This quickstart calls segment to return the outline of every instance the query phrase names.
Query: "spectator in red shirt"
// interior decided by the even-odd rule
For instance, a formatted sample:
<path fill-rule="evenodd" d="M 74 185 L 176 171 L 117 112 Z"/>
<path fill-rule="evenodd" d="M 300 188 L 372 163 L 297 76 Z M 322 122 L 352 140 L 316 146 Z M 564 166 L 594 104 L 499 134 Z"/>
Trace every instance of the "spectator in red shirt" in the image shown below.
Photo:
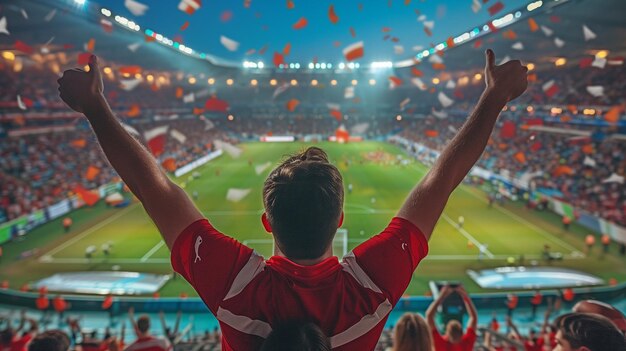
<path fill-rule="evenodd" d="M 30 343 L 28 347 L 28 351 L 68 351 L 70 347 L 70 340 L 68 336 L 63 332 L 59 330 L 48 330 L 36 336 Z"/>
<path fill-rule="evenodd" d="M 418 314 L 414 313 L 405 313 L 398 321 L 393 331 L 393 351 L 431 351 L 433 346 L 431 330 L 424 318 Z"/>
<path fill-rule="evenodd" d="M 110 163 L 141 202 L 171 250 L 173 268 L 189 281 L 219 322 L 223 333 L 222 346 L 224 350 L 258 348 L 276 325 L 286 320 L 303 319 L 313 322 L 328 336 L 334 349 L 374 349 L 390 312 L 407 287 L 418 264 L 427 255 L 427 241 L 452 192 L 465 177 L 483 152 L 500 112 L 508 102 L 522 94 L 527 86 L 526 67 L 516 60 L 497 66 L 494 52 L 487 50 L 485 67 L 486 88 L 474 111 L 428 173 L 409 195 L 406 201 L 385 230 L 357 247 L 340 262 L 332 253 L 332 240 L 343 219 L 343 183 L 341 175 L 322 150 L 314 147 L 285 161 L 270 174 L 264 185 L 263 194 L 265 209 L 262 219 L 265 229 L 273 235 L 276 244 L 274 256 L 266 260 L 252 250 L 215 229 L 197 208 L 185 192 L 168 178 L 154 158 L 119 122 L 106 101 L 101 73 L 95 55 L 90 58 L 88 73 L 77 69 L 66 71 L 58 81 L 60 96 L 71 108 L 87 117 Z"/>
<path fill-rule="evenodd" d="M 464 288 L 460 286 L 453 288 L 447 285 L 442 288 L 439 296 L 429 307 L 426 314 L 426 318 L 432 333 L 435 351 L 472 351 L 477 338 L 476 332 L 477 320 L 477 313 L 474 305 Z M 460 321 L 450 320 L 446 326 L 446 333 L 442 336 L 439 332 L 436 325 L 435 320 L 436 311 L 444 300 L 453 292 L 457 292 L 462 298 L 469 315 L 469 318 L 466 330 L 464 334 Z"/>
<path fill-rule="evenodd" d="M 146 315 L 140 316 L 139 319 L 135 321 L 133 308 L 129 309 L 129 318 L 137 336 L 137 340 L 128 346 L 124 351 L 170 351 L 173 349 L 171 344 L 165 339 L 158 338 L 151 335 L 149 331 L 150 327 L 150 318 Z"/>
<path fill-rule="evenodd" d="M 533 321 L 536 317 L 536 313 L 539 305 L 541 305 L 542 299 L 542 295 L 540 291 L 536 289 L 536 291 L 530 302 L 532 307 L 531 318 Z"/>
<path fill-rule="evenodd" d="M 53 300 L 53 307 L 56 312 L 57 312 L 59 320 L 59 323 L 63 320 L 63 315 L 68 306 L 68 305 L 64 298 L 60 295 L 56 295 L 54 299 Z"/>
<path fill-rule="evenodd" d="M 507 295 L 506 307 L 507 305 L 507 316 L 511 318 L 512 318 L 513 312 L 516 308 L 518 304 L 519 298 L 516 294 L 512 293 L 511 293 Z"/>

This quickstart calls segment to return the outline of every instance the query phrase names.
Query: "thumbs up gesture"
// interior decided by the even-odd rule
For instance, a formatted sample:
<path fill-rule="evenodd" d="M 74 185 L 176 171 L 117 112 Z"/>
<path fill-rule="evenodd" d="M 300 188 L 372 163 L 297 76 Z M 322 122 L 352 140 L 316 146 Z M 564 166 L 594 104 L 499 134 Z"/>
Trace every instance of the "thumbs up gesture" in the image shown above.
<path fill-rule="evenodd" d="M 486 84 L 486 89 L 505 98 L 507 102 L 516 98 L 522 94 L 526 89 L 528 84 L 527 77 L 528 68 L 523 66 L 519 60 L 512 60 L 500 65 L 495 65 L 495 54 L 490 48 L 486 52 L 485 80 Z"/>
<path fill-rule="evenodd" d="M 103 98 L 103 82 L 96 55 L 91 55 L 89 62 L 89 72 L 79 69 L 66 70 L 61 78 L 57 80 L 61 99 L 72 109 L 80 113 L 84 113 L 88 108 L 96 103 Z"/>

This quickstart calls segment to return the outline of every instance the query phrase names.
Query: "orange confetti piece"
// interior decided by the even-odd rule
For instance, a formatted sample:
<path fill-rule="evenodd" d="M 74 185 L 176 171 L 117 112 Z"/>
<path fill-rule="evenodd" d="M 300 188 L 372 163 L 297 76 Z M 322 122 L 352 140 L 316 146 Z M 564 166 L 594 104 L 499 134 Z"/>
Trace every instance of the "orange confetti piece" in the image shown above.
<path fill-rule="evenodd" d="M 529 18 L 528 20 L 528 24 L 531 31 L 531 32 L 535 32 L 535 31 L 539 30 L 539 27 L 535 20 L 533 18 Z"/>
<path fill-rule="evenodd" d="M 152 42 L 156 40 L 156 38 L 153 38 L 155 37 L 145 35 L 144 38 L 146 43 L 147 42 Z"/>
<path fill-rule="evenodd" d="M 84 139 L 76 139 L 78 140 L 73 140 L 71 143 L 72 146 L 78 148 L 84 148 L 86 145 L 86 140 Z"/>
<path fill-rule="evenodd" d="M 275 52 L 273 58 L 273 62 L 275 66 L 275 67 L 279 67 L 280 65 L 285 63 L 283 55 L 277 52 Z"/>
<path fill-rule="evenodd" d="M 432 37 L 432 32 L 429 28 L 425 26 L 424 29 L 425 34 L 430 37 L 431 35 Z"/>
<path fill-rule="evenodd" d="M 382 27 L 382 32 L 385 33 L 390 32 L 392 29 L 389 27 Z"/>
<path fill-rule="evenodd" d="M 432 68 L 435 70 L 445 70 L 446 67 L 445 64 L 439 63 L 433 63 Z"/>
<path fill-rule="evenodd" d="M 126 115 L 131 118 L 133 118 L 139 116 L 141 113 L 141 109 L 139 105 L 137 104 L 133 104 L 127 112 Z"/>
<path fill-rule="evenodd" d="M 85 180 L 86 178 L 89 182 L 90 181 L 94 180 L 96 176 L 100 173 L 100 169 L 98 167 L 92 166 L 90 165 L 86 171 L 85 176 Z"/>
<path fill-rule="evenodd" d="M 291 48 L 291 44 L 289 43 L 287 43 L 283 49 L 282 53 L 283 53 L 284 56 L 288 56 L 290 54 Z"/>
<path fill-rule="evenodd" d="M 204 113 L 204 109 L 200 108 L 198 108 L 194 107 L 193 110 L 193 114 L 196 115 L 200 115 L 200 114 Z"/>
<path fill-rule="evenodd" d="M 182 88 L 181 87 L 177 87 L 175 91 L 175 94 L 176 98 L 182 98 L 184 92 Z"/>
<path fill-rule="evenodd" d="M 174 172 L 176 169 L 176 163 L 175 159 L 170 157 L 164 160 L 163 160 L 161 164 L 166 171 L 170 172 Z"/>
<path fill-rule="evenodd" d="M 300 101 L 294 98 L 290 100 L 289 100 L 286 105 L 287 110 L 291 112 L 294 112 L 296 108 L 299 105 Z"/>
<path fill-rule="evenodd" d="M 356 33 L 353 27 L 351 27 L 349 28 L 350 32 L 350 33 L 352 37 L 356 37 Z"/>
<path fill-rule="evenodd" d="M 94 38 L 91 38 L 88 42 L 86 46 L 86 51 L 93 52 L 95 48 L 95 44 L 96 42 Z"/>
<path fill-rule="evenodd" d="M 619 116 L 623 109 L 623 107 L 621 106 L 615 106 L 610 109 L 607 112 L 604 117 L 605 121 L 609 123 L 617 123 L 619 120 Z"/>
<path fill-rule="evenodd" d="M 514 40 L 517 38 L 517 35 L 513 30 L 509 30 L 505 32 L 504 31 L 503 36 L 505 39 Z"/>
<path fill-rule="evenodd" d="M 337 16 L 335 12 L 334 6 L 332 3 L 329 8 L 328 15 L 329 19 L 331 23 L 335 24 L 339 21 L 339 17 Z"/>
<path fill-rule="evenodd" d="M 454 39 L 453 37 L 449 37 L 446 41 L 447 47 L 450 48 L 454 47 L 455 46 Z"/>
<path fill-rule="evenodd" d="M 287 9 L 294 9 L 295 7 L 295 5 L 293 1 L 291 0 L 287 0 Z"/>
<path fill-rule="evenodd" d="M 412 67 L 411 72 L 414 76 L 418 77 L 422 77 L 423 76 L 423 72 L 420 70 L 414 67 Z"/>
<path fill-rule="evenodd" d="M 180 27 L 180 31 L 183 31 L 187 29 L 189 25 L 189 21 L 187 21 Z"/>
<path fill-rule="evenodd" d="M 395 76 L 390 76 L 389 79 L 393 87 L 394 86 L 401 86 L 403 83 L 402 79 L 399 78 Z"/>
<path fill-rule="evenodd" d="M 308 20 L 304 17 L 302 17 L 294 24 L 292 25 L 293 29 L 298 30 L 305 28 L 308 24 Z"/>

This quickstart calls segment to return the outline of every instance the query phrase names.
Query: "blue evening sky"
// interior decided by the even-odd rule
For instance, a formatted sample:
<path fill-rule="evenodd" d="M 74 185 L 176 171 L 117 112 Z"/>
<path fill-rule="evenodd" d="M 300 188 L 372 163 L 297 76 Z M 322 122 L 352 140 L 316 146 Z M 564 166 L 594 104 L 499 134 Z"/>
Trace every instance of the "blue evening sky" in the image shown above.
<path fill-rule="evenodd" d="M 471 8 L 472 0 L 413 0 L 406 6 L 404 0 L 293 0 L 295 7 L 288 10 L 285 0 L 252 0 L 249 8 L 243 8 L 244 0 L 231 1 L 221 0 L 203 0 L 203 6 L 191 16 L 177 9 L 179 0 L 138 0 L 150 7 L 144 16 L 134 16 L 124 7 L 124 0 L 86 0 L 97 2 L 118 14 L 134 20 L 144 28 L 149 28 L 170 38 L 180 35 L 187 46 L 225 59 L 238 61 L 249 60 L 271 62 L 274 51 L 281 51 L 287 42 L 291 43 L 291 55 L 285 58 L 287 62 L 309 62 L 316 58 L 321 62 L 338 62 L 342 60 L 342 49 L 347 45 L 364 40 L 365 53 L 364 60 L 369 61 L 400 60 L 413 56 L 412 47 L 418 45 L 427 47 L 452 35 L 457 35 L 489 20 L 488 7 L 498 0 L 489 0 L 476 15 Z M 499 17 L 526 4 L 528 0 L 503 0 L 504 10 L 495 16 Z M 219 43 L 221 34 L 241 43 L 239 49 L 234 52 L 229 51 Z M 425 35 L 423 24 L 418 21 L 417 10 L 435 24 L 432 37 Z M 333 25 L 328 18 L 329 4 L 333 4 L 340 21 Z M 302 17 L 307 17 L 308 26 L 300 30 L 293 30 L 292 25 Z M 268 48 L 263 57 L 256 54 L 248 56 L 244 53 L 250 49 L 260 50 L 266 44 Z M 223 23 L 219 18 L 224 11 L 232 12 L 232 20 Z M 397 56 L 394 52 L 394 45 L 402 45 L 405 53 Z M 386 34 L 399 39 L 398 43 L 382 40 Z M 188 20 L 189 26 L 184 32 L 179 29 Z M 391 27 L 391 32 L 383 34 L 382 27 Z M 351 37 L 350 27 L 354 28 L 357 37 Z M 332 44 L 336 41 L 342 43 L 338 48 Z M 362 11 L 358 10 L 362 3 Z"/>

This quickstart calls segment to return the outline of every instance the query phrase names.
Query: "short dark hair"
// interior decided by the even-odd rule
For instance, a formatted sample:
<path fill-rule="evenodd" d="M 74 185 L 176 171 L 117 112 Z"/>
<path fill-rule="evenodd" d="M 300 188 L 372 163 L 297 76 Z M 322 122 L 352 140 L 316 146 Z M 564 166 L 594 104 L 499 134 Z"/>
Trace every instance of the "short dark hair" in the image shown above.
<path fill-rule="evenodd" d="M 139 317 L 137 321 L 137 327 L 140 332 L 145 333 L 150 329 L 150 319 L 147 315 L 143 315 Z"/>
<path fill-rule="evenodd" d="M 9 345 L 13 339 L 15 332 L 11 327 L 7 327 L 6 329 L 0 330 L 0 343 L 2 343 L 6 345 Z"/>
<path fill-rule="evenodd" d="M 329 162 L 327 154 L 321 149 L 316 147 L 310 147 L 303 152 L 291 156 L 270 173 L 264 184 L 263 193 L 263 200 L 268 221 L 272 228 L 278 247 L 290 259 L 314 259 L 323 255 L 330 245 L 335 234 L 340 221 L 344 198 L 343 181 L 339 170 Z"/>
<path fill-rule="evenodd" d="M 592 351 L 599 351 L 622 350 L 626 350 L 626 339 L 620 330 L 607 318 L 600 315 L 584 313 L 570 313 L 559 316 L 555 321 L 555 324 L 558 331 L 560 331 L 564 339 L 567 340 L 572 348 L 586 347 Z"/>
<path fill-rule="evenodd" d="M 68 336 L 63 332 L 59 330 L 48 330 L 36 336 L 30 343 L 28 347 L 28 351 L 68 351 L 70 346 L 70 340 Z"/>
<path fill-rule="evenodd" d="M 281 323 L 272 331 L 261 346 L 260 351 L 331 351 L 330 340 L 318 326 L 312 323 L 307 323 L 291 322 L 289 323 Z"/>

